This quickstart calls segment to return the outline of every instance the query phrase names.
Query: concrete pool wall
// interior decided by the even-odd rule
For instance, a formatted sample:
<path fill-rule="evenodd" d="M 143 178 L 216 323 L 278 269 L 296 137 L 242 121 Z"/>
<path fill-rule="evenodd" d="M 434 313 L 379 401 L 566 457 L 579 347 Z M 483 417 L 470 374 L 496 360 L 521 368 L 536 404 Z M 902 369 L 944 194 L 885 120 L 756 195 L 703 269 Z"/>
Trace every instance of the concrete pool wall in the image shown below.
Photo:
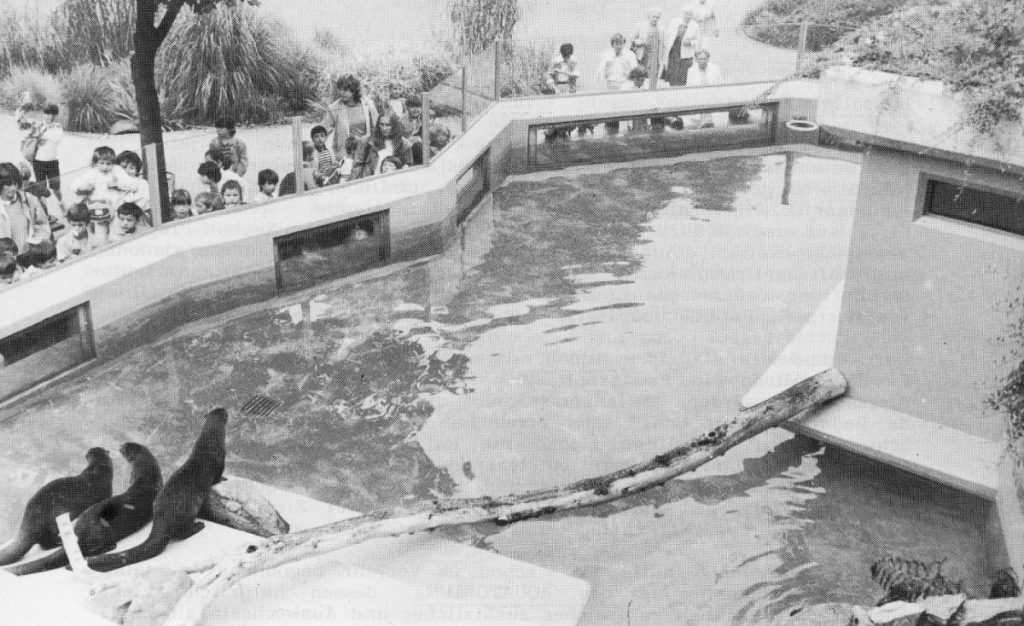
<path fill-rule="evenodd" d="M 819 83 L 803 80 L 776 85 L 769 83 L 497 102 L 461 137 L 426 167 L 287 198 L 256 207 L 215 214 L 170 225 L 131 242 L 117 245 L 4 291 L 0 308 L 0 338 L 6 338 L 71 308 L 86 305 L 90 327 L 85 331 L 98 359 L 108 359 L 191 321 L 262 301 L 280 292 L 275 271 L 275 239 L 357 217 L 387 211 L 388 255 L 374 272 L 388 272 L 405 263 L 440 253 L 458 235 L 467 207 L 460 207 L 460 179 L 482 158 L 486 163 L 487 190 L 495 188 L 508 176 L 529 171 L 529 127 L 538 125 L 729 108 L 753 102 L 775 107 L 770 145 L 791 146 L 808 143 L 807 137 L 785 126 L 792 119 L 818 120 L 832 136 L 871 146 L 887 138 L 855 125 L 872 111 L 865 108 L 859 118 L 840 97 L 819 101 Z M 977 341 L 978 333 L 991 333 L 996 322 L 990 315 L 965 336 L 952 313 L 932 318 L 926 314 L 936 301 L 929 294 L 938 285 L 938 294 L 970 278 L 977 293 L 962 304 L 1006 293 L 1006 278 L 993 281 L 934 265 L 956 247 L 950 238 L 964 238 L 950 230 L 964 227 L 941 219 L 939 225 L 913 224 L 913 208 L 908 214 L 886 212 L 898 202 L 902 211 L 918 188 L 907 189 L 905 178 L 915 167 L 944 167 L 948 175 L 949 163 L 875 150 L 866 157 L 846 291 L 838 288 L 830 308 L 808 324 L 825 320 L 826 332 L 810 333 L 820 358 L 798 359 L 800 367 L 838 364 L 850 381 L 850 400 L 841 409 L 802 420 L 795 430 L 997 501 L 1011 562 L 1020 569 L 1024 565 L 1024 545 L 1013 539 L 1024 525 L 1005 467 L 995 467 L 1003 444 L 969 425 L 976 415 L 960 416 L 948 425 L 948 415 L 918 410 L 912 402 L 891 402 L 886 397 L 887 378 L 906 360 L 894 357 L 878 368 L 877 349 L 889 350 L 893 332 L 911 342 L 927 339 L 924 345 L 956 356 L 956 350 L 945 346 L 950 342 Z M 994 252 L 981 236 L 960 249 L 982 255 L 971 263 L 1006 263 L 1018 268 L 1022 245 L 998 246 Z M 928 321 L 902 334 L 905 324 L 876 325 L 867 315 L 871 307 L 884 305 Z M 933 260 L 933 276 L 886 272 L 886 261 L 911 253 Z M 904 398 L 947 392 L 941 368 L 925 379 L 904 380 Z M 879 281 L 897 278 L 902 282 L 890 289 Z M 904 354 L 922 341 L 909 344 L 891 353 Z M 801 357 L 799 336 L 791 353 Z M 910 144 L 888 145 L 889 148 L 913 149 Z M 770 396 L 771 383 L 757 391 Z M 914 267 L 909 257 L 900 267 Z"/>

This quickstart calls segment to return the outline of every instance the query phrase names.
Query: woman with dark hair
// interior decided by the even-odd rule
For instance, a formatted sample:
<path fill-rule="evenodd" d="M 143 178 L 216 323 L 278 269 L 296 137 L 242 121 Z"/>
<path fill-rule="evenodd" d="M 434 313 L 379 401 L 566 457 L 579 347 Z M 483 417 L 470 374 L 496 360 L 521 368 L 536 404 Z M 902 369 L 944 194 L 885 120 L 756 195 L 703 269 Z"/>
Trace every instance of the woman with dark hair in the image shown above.
<path fill-rule="evenodd" d="M 354 75 L 346 75 L 337 79 L 335 86 L 339 98 L 328 106 L 320 125 L 326 129 L 329 134 L 333 132 L 332 148 L 335 154 L 344 154 L 345 141 L 350 135 L 360 140 L 366 138 L 377 125 L 379 115 L 375 105 L 364 101 L 361 92 L 361 84 Z"/>
<path fill-rule="evenodd" d="M 389 156 L 394 156 L 407 165 L 413 165 L 412 142 L 405 136 L 400 122 L 394 114 L 388 111 L 378 119 L 377 123 L 372 132 L 366 139 L 360 141 L 355 153 L 352 170 L 349 180 L 353 180 L 370 176 L 374 174 L 380 161 Z"/>

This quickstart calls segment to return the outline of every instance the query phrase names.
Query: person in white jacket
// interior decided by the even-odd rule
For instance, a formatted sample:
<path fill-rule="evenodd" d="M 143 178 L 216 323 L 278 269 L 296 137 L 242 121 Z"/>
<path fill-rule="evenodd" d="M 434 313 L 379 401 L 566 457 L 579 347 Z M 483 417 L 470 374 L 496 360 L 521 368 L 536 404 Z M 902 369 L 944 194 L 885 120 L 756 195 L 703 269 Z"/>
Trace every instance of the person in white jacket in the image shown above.
<path fill-rule="evenodd" d="M 609 91 L 618 91 L 624 83 L 629 82 L 629 74 L 638 64 L 637 58 L 632 51 L 625 49 L 626 38 L 620 33 L 615 33 L 611 39 L 611 48 L 604 52 L 598 65 L 596 85 L 598 89 L 605 89 Z"/>
<path fill-rule="evenodd" d="M 685 9 L 681 17 L 670 21 L 665 30 L 663 39 L 665 43 L 661 65 L 664 71 L 663 77 L 671 86 L 683 86 L 687 84 L 688 72 L 694 61 L 695 51 L 701 47 L 700 30 L 691 10 Z"/>
<path fill-rule="evenodd" d="M 710 52 L 706 49 L 699 49 L 695 55 L 695 64 L 689 69 L 687 79 L 687 87 L 703 87 L 723 84 L 723 79 L 720 67 L 714 63 L 710 62 Z M 718 119 L 722 114 L 703 113 L 699 116 L 698 126 L 702 128 L 714 126 L 718 122 L 723 121 Z"/>
<path fill-rule="evenodd" d="M 46 184 L 49 188 L 60 193 L 60 174 L 58 148 L 63 136 L 64 131 L 57 119 L 59 108 L 56 104 L 48 104 L 43 109 L 44 121 L 29 120 L 26 115 L 31 109 L 30 104 L 17 108 L 16 119 L 21 130 L 29 130 L 29 136 L 39 137 L 39 141 L 35 155 L 31 163 L 36 181 Z"/>

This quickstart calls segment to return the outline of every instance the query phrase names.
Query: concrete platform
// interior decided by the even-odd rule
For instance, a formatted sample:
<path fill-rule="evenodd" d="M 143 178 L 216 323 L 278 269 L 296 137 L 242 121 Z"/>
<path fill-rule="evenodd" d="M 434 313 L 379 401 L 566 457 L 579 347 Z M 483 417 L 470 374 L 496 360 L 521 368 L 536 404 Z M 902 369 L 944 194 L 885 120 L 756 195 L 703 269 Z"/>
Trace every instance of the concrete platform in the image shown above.
<path fill-rule="evenodd" d="M 1003 444 L 939 424 L 845 396 L 818 411 L 812 411 L 784 425 L 790 430 L 855 452 L 994 501 L 1000 485 L 999 460 L 1003 453 Z M 840 282 L 740 402 L 744 408 L 755 405 L 800 381 L 833 366 L 844 284 Z"/>
<path fill-rule="evenodd" d="M 301 624 L 305 626 L 345 624 L 543 624 L 567 626 L 577 623 L 591 590 L 587 582 L 427 534 L 372 541 L 332 554 L 292 564 L 245 579 L 214 602 L 204 616 L 203 624 L 221 626 Z M 76 579 L 69 571 L 59 570 L 20 578 L 0 572 L 0 597 L 4 597 L 5 617 L 20 625 L 109 625 L 83 608 L 89 585 Z M 243 546 L 252 539 L 252 535 L 207 522 L 204 530 L 187 541 L 173 543 L 159 558 L 121 570 L 127 572 L 155 566 L 176 567 L 204 556 Z M 261 485 L 295 531 L 354 516 L 352 511 Z M 148 534 L 148 527 L 118 544 L 120 549 L 140 543 Z"/>

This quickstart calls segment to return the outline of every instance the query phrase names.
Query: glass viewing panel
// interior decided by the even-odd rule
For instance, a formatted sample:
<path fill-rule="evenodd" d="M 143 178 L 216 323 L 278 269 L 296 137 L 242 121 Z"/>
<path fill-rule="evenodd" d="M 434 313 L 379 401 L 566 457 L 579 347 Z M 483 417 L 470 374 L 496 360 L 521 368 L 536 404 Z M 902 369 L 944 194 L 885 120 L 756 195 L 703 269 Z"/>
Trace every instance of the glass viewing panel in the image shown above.
<path fill-rule="evenodd" d="M 283 288 L 307 285 L 316 281 L 341 277 L 382 265 L 386 262 L 389 245 L 389 214 L 387 210 L 275 238 L 277 286 Z"/>
<path fill-rule="evenodd" d="M 777 104 L 767 104 L 762 106 L 721 108 L 696 111 L 669 112 L 629 117 L 577 121 L 529 127 L 528 156 L 530 170 L 556 169 L 572 165 L 630 161 L 725 149 L 771 145 L 773 141 Z"/>
<path fill-rule="evenodd" d="M 456 183 L 456 223 L 461 224 L 490 189 L 489 172 L 489 150 L 487 150 L 460 176 Z"/>
<path fill-rule="evenodd" d="M 42 321 L 28 328 L 0 340 L 0 400 L 9 398 L 91 359 L 95 356 L 94 346 L 91 334 L 88 304 L 83 304 Z"/>
<path fill-rule="evenodd" d="M 937 180 L 928 180 L 925 198 L 924 213 L 937 215 L 985 226 L 1024 236 L 1024 196 L 997 193 Z"/>

